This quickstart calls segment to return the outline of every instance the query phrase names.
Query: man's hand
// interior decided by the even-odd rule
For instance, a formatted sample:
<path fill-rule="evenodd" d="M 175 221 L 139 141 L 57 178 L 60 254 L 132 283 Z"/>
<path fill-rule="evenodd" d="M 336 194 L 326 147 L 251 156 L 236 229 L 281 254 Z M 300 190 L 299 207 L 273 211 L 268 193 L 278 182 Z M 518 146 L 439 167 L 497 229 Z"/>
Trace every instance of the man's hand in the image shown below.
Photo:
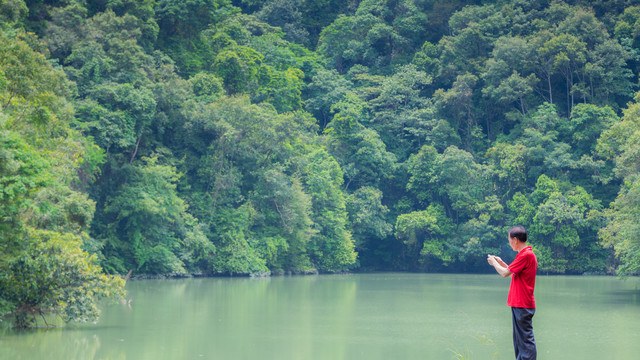
<path fill-rule="evenodd" d="M 512 274 L 510 270 L 508 269 L 508 265 L 499 257 L 490 254 L 487 256 L 487 260 L 489 264 L 489 265 L 493 266 L 496 270 L 501 276 L 506 277 L 510 276 Z"/>
<path fill-rule="evenodd" d="M 504 267 L 508 267 L 508 266 L 501 258 L 497 256 L 493 256 L 496 262 L 502 266 Z"/>

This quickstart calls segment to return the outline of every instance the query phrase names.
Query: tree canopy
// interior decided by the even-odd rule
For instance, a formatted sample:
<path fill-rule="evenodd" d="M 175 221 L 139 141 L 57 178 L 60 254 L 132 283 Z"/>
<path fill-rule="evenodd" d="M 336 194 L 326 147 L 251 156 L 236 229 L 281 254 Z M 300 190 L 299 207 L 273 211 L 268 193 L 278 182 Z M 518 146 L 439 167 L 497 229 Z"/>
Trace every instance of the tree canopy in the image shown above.
<path fill-rule="evenodd" d="M 336 1 L 332 0 L 48 1 L 11 0 L 0 3 L 0 268 L 0 313 L 27 327 L 36 314 L 54 313 L 66 320 L 86 320 L 97 316 L 95 302 L 101 297 L 122 296 L 122 279 L 112 275 L 244 275 L 351 271 L 356 269 L 486 272 L 486 253 L 513 258 L 503 233 L 512 225 L 526 226 L 542 271 L 550 273 L 602 273 L 637 274 L 640 268 L 639 190 L 640 186 L 640 95 L 636 94 L 640 64 L 640 9 L 628 2 L 544 1 L 453 1 L 391 0 Z"/>

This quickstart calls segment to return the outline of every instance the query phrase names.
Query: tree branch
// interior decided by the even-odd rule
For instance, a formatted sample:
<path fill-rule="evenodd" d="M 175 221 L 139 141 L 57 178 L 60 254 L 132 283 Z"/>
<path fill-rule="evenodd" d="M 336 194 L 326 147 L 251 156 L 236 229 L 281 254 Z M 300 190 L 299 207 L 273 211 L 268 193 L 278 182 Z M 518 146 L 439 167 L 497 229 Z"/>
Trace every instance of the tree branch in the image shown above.
<path fill-rule="evenodd" d="M 276 207 L 276 209 L 280 216 L 284 227 L 287 229 L 288 229 L 288 227 L 284 219 L 283 214 L 282 214 L 276 201 L 274 199 L 273 201 Z"/>
<path fill-rule="evenodd" d="M 136 143 L 136 146 L 133 154 L 130 160 L 130 163 L 131 165 L 137 153 L 142 136 L 141 134 Z"/>

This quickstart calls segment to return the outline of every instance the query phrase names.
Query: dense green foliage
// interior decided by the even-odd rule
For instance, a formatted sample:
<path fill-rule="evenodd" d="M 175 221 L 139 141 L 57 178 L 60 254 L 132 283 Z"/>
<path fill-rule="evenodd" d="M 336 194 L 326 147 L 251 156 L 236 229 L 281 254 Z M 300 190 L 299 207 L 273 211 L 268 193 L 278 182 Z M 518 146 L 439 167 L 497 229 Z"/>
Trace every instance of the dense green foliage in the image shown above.
<path fill-rule="evenodd" d="M 81 178 L 97 171 L 101 157 L 101 150 L 89 139 L 69 126 L 74 117 L 71 101 L 72 85 L 62 70 L 53 68 L 44 56 L 33 49 L 45 50 L 34 37 L 21 31 L 6 29 L 0 36 L 0 164 L 0 316 L 11 319 L 17 327 L 36 325 L 38 315 L 46 323 L 52 314 L 66 321 L 87 321 L 95 319 L 99 314 L 97 303 L 100 298 L 109 297 L 122 298 L 124 279 L 105 275 L 99 265 L 97 255 L 89 255 L 82 246 L 91 242 L 88 232 L 96 203 L 78 189 L 81 185 Z"/>
<path fill-rule="evenodd" d="M 1 2 L 3 52 L 0 59 L 1 121 L 0 160 L 3 249 L 0 265 L 5 269 L 42 266 L 16 260 L 38 251 L 55 251 L 63 238 L 91 253 L 110 274 L 236 274 L 332 272 L 358 268 L 443 271 L 482 271 L 487 253 L 510 255 L 504 231 L 514 223 L 527 227 L 542 270 L 554 273 L 637 273 L 640 268 L 640 158 L 640 97 L 634 98 L 640 62 L 640 7 L 632 1 L 564 1 L 292 0 L 11 1 Z M 3 51 L 6 45 L 18 46 L 27 55 Z"/>

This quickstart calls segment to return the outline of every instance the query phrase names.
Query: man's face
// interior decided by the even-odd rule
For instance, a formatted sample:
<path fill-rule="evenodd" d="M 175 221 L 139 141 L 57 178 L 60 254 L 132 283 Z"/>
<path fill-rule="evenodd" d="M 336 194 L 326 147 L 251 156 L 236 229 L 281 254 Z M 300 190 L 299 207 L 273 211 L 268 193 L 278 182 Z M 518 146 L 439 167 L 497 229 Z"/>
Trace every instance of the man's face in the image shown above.
<path fill-rule="evenodd" d="M 514 251 L 518 251 L 516 249 L 516 244 L 518 240 L 514 237 L 513 238 L 508 236 L 508 241 L 511 247 Z"/>

